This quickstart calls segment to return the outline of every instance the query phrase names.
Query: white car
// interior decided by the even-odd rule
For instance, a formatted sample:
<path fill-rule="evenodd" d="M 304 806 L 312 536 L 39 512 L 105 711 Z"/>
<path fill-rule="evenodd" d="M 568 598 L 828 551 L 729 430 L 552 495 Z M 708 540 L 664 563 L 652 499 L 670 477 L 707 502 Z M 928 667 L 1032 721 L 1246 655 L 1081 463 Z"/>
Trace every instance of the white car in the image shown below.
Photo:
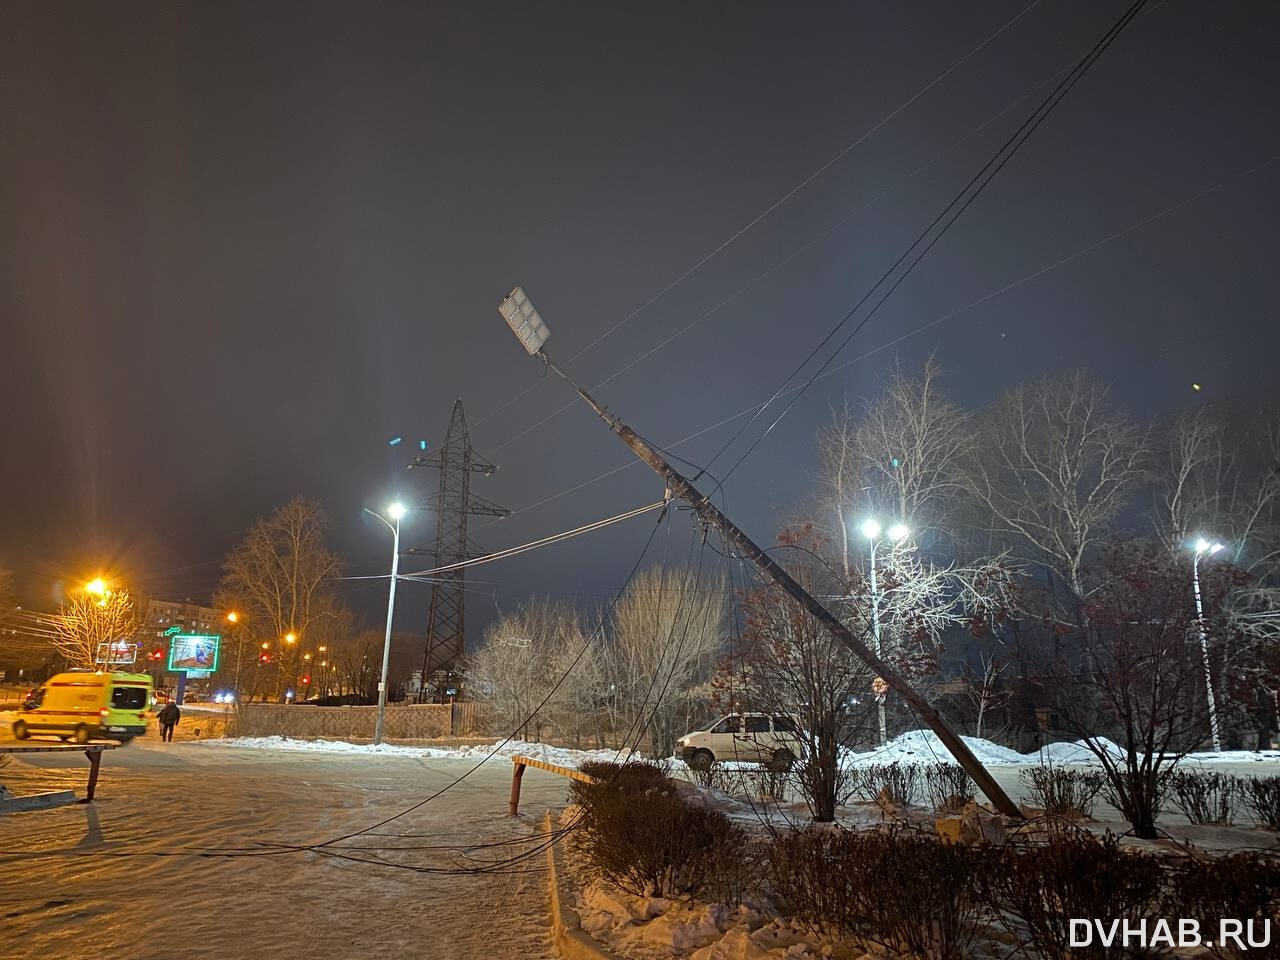
<path fill-rule="evenodd" d="M 717 761 L 741 761 L 765 764 L 776 770 L 787 770 L 802 752 L 799 729 L 794 719 L 784 716 L 772 716 L 761 713 L 734 713 L 722 717 L 704 730 L 690 732 L 677 741 L 677 755 L 694 769 L 706 770 Z"/>

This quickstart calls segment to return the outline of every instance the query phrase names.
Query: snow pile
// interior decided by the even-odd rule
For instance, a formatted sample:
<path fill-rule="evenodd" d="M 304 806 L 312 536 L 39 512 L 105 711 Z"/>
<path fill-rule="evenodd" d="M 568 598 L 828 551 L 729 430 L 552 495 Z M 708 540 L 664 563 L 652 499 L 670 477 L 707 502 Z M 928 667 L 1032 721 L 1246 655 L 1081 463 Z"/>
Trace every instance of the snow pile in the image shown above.
<path fill-rule="evenodd" d="M 905 732 L 877 749 L 863 753 L 847 753 L 842 758 L 842 765 L 849 767 L 860 767 L 879 764 L 897 763 L 904 764 L 925 764 L 939 762 L 954 762 L 949 750 L 932 731 L 914 730 Z M 961 737 L 980 762 L 987 766 L 1006 766 L 1023 764 L 1035 761 L 1010 749 L 981 738 Z"/>
<path fill-rule="evenodd" d="M 1050 765 L 1071 764 L 1095 764 L 1099 762 L 1097 757 L 1084 740 L 1072 742 L 1055 742 L 1046 745 L 1039 750 L 1025 755 L 1025 762 Z M 1094 738 L 1094 744 L 1108 756 L 1118 760 L 1124 758 L 1124 750 L 1117 744 L 1106 738 Z"/>
<path fill-rule="evenodd" d="M 397 745 L 384 743 L 379 745 L 350 743 L 345 741 L 292 739 L 279 736 L 212 739 L 197 742 L 222 747 L 325 753 L 340 753 L 364 755 L 410 757 L 433 759 L 458 759 L 478 762 L 492 754 L 504 759 L 519 755 L 561 766 L 576 768 L 581 763 L 592 761 L 617 761 L 620 755 L 616 750 L 577 750 L 515 740 L 507 741 L 495 750 L 496 743 L 454 747 L 428 747 Z"/>
<path fill-rule="evenodd" d="M 633 896 L 597 878 L 578 894 L 578 910 L 583 930 L 612 947 L 618 955 L 641 959 L 690 955 L 691 960 L 818 960 L 831 954 L 831 947 L 813 934 L 794 928 L 781 919 L 767 922 L 760 912 L 745 904 L 733 909 L 723 904 L 690 903 L 663 898 Z"/>

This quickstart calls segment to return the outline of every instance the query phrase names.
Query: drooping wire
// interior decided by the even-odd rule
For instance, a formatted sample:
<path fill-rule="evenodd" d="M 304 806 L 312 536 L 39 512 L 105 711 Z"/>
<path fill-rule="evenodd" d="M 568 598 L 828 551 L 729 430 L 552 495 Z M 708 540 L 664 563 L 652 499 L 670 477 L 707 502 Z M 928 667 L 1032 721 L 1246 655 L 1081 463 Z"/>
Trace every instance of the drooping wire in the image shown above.
<path fill-rule="evenodd" d="M 1148 0 L 1135 0 L 1132 4 L 987 161 L 969 180 L 952 199 L 793 370 L 769 398 L 713 455 L 708 465 L 713 465 L 773 403 L 781 397 L 791 382 L 853 318 L 856 314 L 917 250 L 915 257 L 897 277 L 881 297 L 794 396 L 778 416 L 738 459 L 726 474 L 726 480 L 794 406 L 812 384 L 835 359 L 852 338 L 864 327 L 888 298 L 967 210 L 1044 121 L 1140 11 Z"/>

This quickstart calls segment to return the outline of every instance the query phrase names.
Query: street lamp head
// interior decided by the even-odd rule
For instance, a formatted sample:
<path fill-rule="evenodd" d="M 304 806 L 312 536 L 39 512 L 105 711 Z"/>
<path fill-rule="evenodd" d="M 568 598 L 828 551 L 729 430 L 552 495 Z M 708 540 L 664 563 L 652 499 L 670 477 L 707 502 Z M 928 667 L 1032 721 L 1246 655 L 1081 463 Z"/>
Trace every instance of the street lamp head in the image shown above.
<path fill-rule="evenodd" d="M 285 639 L 286 643 L 292 644 L 292 643 L 296 642 L 296 635 L 291 632 L 286 634 Z"/>
<path fill-rule="evenodd" d="M 85 584 L 84 590 L 91 594 L 102 596 L 106 594 L 107 590 L 107 586 L 105 581 L 101 577 L 97 577 Z"/>
<path fill-rule="evenodd" d="M 522 287 L 516 287 L 500 303 L 498 308 L 508 325 L 530 355 L 537 355 L 551 333 L 528 298 Z"/>
<path fill-rule="evenodd" d="M 233 611 L 227 613 L 226 620 L 233 624 L 238 623 L 239 617 L 237 612 Z"/>
<path fill-rule="evenodd" d="M 896 541 L 900 541 L 909 536 L 910 532 L 908 527 L 904 524 L 900 523 L 896 523 L 888 529 L 887 534 L 890 540 Z"/>
<path fill-rule="evenodd" d="M 399 520 L 407 513 L 407 509 L 401 502 L 394 502 L 389 506 L 387 511 L 389 516 L 394 520 Z"/>
<path fill-rule="evenodd" d="M 867 539 L 874 540 L 880 536 L 882 528 L 880 523 L 873 518 L 868 518 L 861 523 L 860 531 Z"/>
<path fill-rule="evenodd" d="M 1224 544 L 1214 541 L 1212 542 L 1203 537 L 1199 537 L 1193 544 L 1194 551 L 1198 555 L 1213 555 L 1224 549 Z"/>

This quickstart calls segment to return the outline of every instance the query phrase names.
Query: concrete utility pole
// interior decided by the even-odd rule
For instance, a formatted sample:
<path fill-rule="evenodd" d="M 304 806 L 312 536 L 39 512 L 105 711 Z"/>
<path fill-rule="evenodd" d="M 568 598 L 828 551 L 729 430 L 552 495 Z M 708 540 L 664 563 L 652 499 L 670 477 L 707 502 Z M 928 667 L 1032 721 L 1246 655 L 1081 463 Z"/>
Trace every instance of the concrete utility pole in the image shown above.
<path fill-rule="evenodd" d="M 522 289 L 518 287 L 499 306 L 499 311 L 530 355 L 538 357 L 570 386 L 635 454 L 664 480 L 669 495 L 686 501 L 704 522 L 716 527 L 740 553 L 827 627 L 835 637 L 871 668 L 899 695 L 934 732 L 997 810 L 1012 818 L 1023 819 L 1022 813 L 960 737 L 931 705 L 892 667 L 877 656 L 840 621 L 714 506 L 690 481 L 677 471 L 642 437 L 599 404 L 552 361 L 541 348 L 551 334 Z"/>

